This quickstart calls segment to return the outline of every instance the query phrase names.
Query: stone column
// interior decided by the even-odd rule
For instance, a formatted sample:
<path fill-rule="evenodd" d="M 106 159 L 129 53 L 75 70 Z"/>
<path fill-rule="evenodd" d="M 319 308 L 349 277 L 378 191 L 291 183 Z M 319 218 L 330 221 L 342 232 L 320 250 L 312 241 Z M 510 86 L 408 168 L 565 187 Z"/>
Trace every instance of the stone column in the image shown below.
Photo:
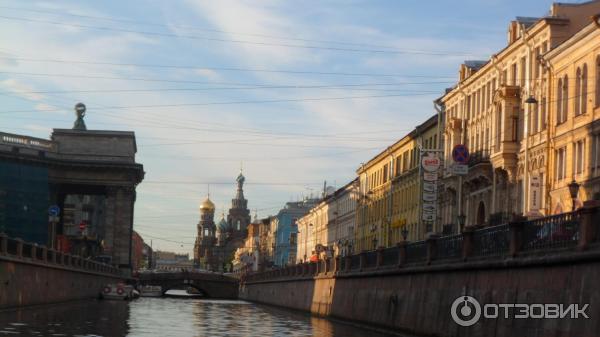
<path fill-rule="evenodd" d="M 398 255 L 398 267 L 402 267 L 405 263 L 406 265 L 406 248 L 407 242 L 405 241 L 401 241 L 397 243 Z"/>
<path fill-rule="evenodd" d="M 595 241 L 598 234 L 598 227 L 600 223 L 594 221 L 600 209 L 597 204 L 600 204 L 600 202 L 593 203 L 595 202 L 586 202 L 583 207 L 578 211 L 580 224 L 579 233 L 580 233 L 579 237 L 578 250 L 586 250 L 591 243 Z"/>
<path fill-rule="evenodd" d="M 16 253 L 17 257 L 22 258 L 23 256 L 23 240 L 19 238 L 17 238 L 16 240 L 15 238 L 16 244 Z"/>
<path fill-rule="evenodd" d="M 437 240 L 440 236 L 436 234 L 430 234 L 426 240 L 427 250 L 427 263 L 430 264 L 437 256 Z"/>
<path fill-rule="evenodd" d="M 523 222 L 510 222 L 509 225 L 509 256 L 515 257 L 518 253 L 521 248 L 522 242 L 522 238 Z"/>
<path fill-rule="evenodd" d="M 124 186 L 108 186 L 106 196 L 105 241 L 106 253 L 112 256 L 113 260 L 113 264 L 123 268 L 130 268 L 131 242 L 133 219 L 133 208 L 135 196 L 135 192 L 134 187 Z"/>
<path fill-rule="evenodd" d="M 341 261 L 341 257 L 339 255 L 335 257 L 334 261 L 334 265 L 333 272 L 335 273 L 339 272 L 340 268 Z"/>
<path fill-rule="evenodd" d="M 376 252 L 376 268 L 378 268 L 382 266 L 383 264 L 383 253 L 384 249 L 383 247 L 379 247 Z"/>

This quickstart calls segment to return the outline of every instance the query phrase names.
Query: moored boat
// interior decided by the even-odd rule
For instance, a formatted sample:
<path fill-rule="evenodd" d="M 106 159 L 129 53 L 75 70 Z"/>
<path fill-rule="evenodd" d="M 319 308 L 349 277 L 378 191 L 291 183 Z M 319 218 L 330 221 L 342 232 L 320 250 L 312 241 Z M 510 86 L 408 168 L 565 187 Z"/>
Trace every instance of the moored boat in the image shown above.
<path fill-rule="evenodd" d="M 115 284 L 106 284 L 101 291 L 100 298 L 104 299 L 115 300 L 129 300 L 135 298 L 134 294 L 134 290 L 133 286 L 121 283 Z"/>
<path fill-rule="evenodd" d="M 162 292 L 162 287 L 160 286 L 143 286 L 139 287 L 141 297 L 160 297 L 163 295 Z"/>

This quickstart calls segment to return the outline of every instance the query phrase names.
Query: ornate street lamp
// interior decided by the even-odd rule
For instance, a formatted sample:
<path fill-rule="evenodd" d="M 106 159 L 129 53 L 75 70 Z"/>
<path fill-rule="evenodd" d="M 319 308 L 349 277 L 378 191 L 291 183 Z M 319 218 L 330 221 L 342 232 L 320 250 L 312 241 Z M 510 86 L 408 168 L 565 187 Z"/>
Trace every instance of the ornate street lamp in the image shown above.
<path fill-rule="evenodd" d="M 407 241 L 407 237 L 409 232 L 406 228 L 406 227 L 405 225 L 401 231 L 401 234 L 403 238 L 404 241 Z"/>
<path fill-rule="evenodd" d="M 457 220 L 460 230 L 461 228 L 461 231 L 464 226 L 466 220 L 466 216 L 463 214 L 461 214 L 457 216 Z"/>
<path fill-rule="evenodd" d="M 538 103 L 537 99 L 534 99 L 536 98 L 532 96 L 534 95 L 530 95 L 525 101 L 526 104 L 536 104 Z"/>
<path fill-rule="evenodd" d="M 577 199 L 580 186 L 574 179 L 568 186 L 571 198 L 572 198 L 572 211 L 575 211 L 576 206 L 575 204 L 575 200 Z"/>

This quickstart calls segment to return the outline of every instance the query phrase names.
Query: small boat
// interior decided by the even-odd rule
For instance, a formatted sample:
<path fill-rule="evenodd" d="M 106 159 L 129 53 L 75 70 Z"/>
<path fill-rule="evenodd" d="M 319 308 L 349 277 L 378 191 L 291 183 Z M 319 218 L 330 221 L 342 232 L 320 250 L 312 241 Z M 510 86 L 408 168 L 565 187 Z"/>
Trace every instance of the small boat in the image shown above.
<path fill-rule="evenodd" d="M 162 287 L 160 286 L 153 286 L 149 285 L 147 286 L 141 286 L 139 289 L 141 298 L 142 297 L 162 297 Z"/>
<path fill-rule="evenodd" d="M 135 298 L 134 290 L 133 286 L 121 283 L 115 284 L 109 284 L 105 285 L 100 294 L 100 298 L 104 299 L 115 300 L 129 300 Z"/>

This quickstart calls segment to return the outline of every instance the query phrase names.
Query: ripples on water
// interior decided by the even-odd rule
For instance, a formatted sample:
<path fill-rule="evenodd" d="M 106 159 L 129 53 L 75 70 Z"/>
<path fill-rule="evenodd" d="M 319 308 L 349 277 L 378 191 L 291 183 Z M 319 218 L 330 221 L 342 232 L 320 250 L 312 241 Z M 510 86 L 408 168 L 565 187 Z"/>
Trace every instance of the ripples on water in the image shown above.
<path fill-rule="evenodd" d="M 111 301 L 87 301 L 0 312 L 0 335 L 29 336 L 188 336 L 226 336 L 230 337 L 273 336 L 298 337 L 302 336 L 337 337 L 355 337 L 362 336 L 377 337 L 390 336 L 372 331 L 295 312 L 257 305 L 248 302 L 223 300 L 165 298 L 142 298 L 131 302 Z"/>

